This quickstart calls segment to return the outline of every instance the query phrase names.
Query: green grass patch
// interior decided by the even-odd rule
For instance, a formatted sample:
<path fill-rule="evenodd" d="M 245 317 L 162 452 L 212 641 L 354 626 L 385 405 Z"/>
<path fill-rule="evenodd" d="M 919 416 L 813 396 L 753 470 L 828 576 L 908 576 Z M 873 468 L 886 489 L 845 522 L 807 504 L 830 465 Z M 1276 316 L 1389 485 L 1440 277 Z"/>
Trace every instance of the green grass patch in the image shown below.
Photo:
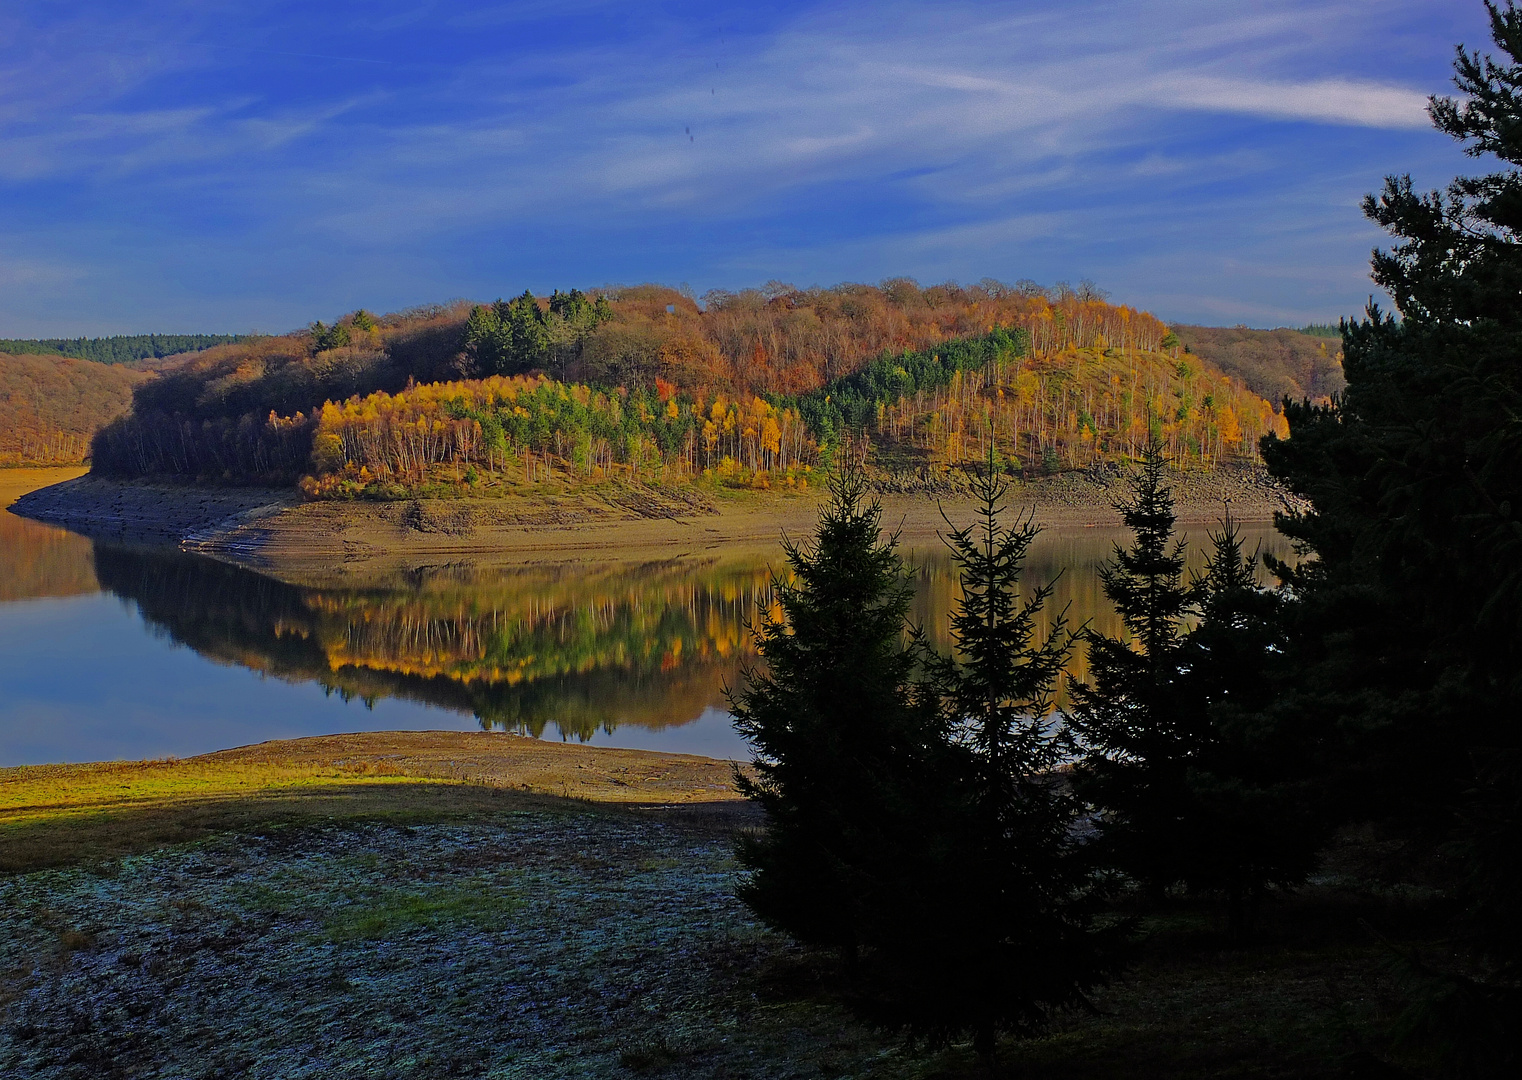
<path fill-rule="evenodd" d="M 397 775 L 397 770 L 355 769 L 300 764 L 172 761 L 0 769 L 0 874 L 94 862 L 192 841 L 220 832 L 247 832 L 283 824 L 383 821 L 399 824 L 462 819 L 504 812 L 543 799 L 457 781 Z"/>
<path fill-rule="evenodd" d="M 468 882 L 410 890 L 384 890 L 364 897 L 330 914 L 326 919 L 325 932 L 334 942 L 388 940 L 425 930 L 469 928 L 488 930 L 499 926 L 523 905 L 522 897 L 508 887 L 482 882 Z"/>

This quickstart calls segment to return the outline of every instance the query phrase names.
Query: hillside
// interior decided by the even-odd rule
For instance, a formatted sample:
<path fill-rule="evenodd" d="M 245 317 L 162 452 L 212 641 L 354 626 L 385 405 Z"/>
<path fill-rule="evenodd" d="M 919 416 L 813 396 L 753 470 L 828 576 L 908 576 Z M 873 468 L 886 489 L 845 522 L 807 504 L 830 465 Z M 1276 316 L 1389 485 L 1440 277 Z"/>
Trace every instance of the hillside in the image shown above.
<path fill-rule="evenodd" d="M 98 430 L 129 411 L 134 390 L 152 377 L 146 372 L 119 365 L 107 365 L 83 359 L 44 355 L 11 355 L 0 352 L 0 466 L 62 464 L 78 464 L 86 459 L 91 439 Z"/>
<path fill-rule="evenodd" d="M 893 466 L 955 466 L 987 458 L 987 431 L 1010 471 L 1055 471 L 1132 453 L 1151 427 L 1180 459 L 1209 467 L 1225 457 L 1254 454 L 1258 437 L 1280 425 L 1272 406 L 1208 365 L 1186 359 L 1153 316 L 1085 294 L 997 285 L 927 287 L 901 281 L 800 290 L 781 286 L 695 298 L 657 285 L 615 289 L 590 297 L 574 291 L 480 305 L 436 306 L 379 318 L 362 311 L 300 333 L 218 346 L 174 362 L 136 394 L 133 415 L 102 432 L 94 466 L 103 475 L 192 477 L 234 483 L 289 483 L 308 475 L 308 492 L 394 494 L 432 482 L 469 483 L 488 476 L 708 476 L 749 484 L 800 478 L 845 439 L 866 436 Z"/>
<path fill-rule="evenodd" d="M 1277 405 L 1285 398 L 1323 400 L 1343 389 L 1341 336 L 1284 328 L 1268 330 L 1180 325 L 1171 327 L 1186 349 L 1242 383 L 1249 389 Z M 1321 327 L 1306 328 L 1321 331 Z"/>

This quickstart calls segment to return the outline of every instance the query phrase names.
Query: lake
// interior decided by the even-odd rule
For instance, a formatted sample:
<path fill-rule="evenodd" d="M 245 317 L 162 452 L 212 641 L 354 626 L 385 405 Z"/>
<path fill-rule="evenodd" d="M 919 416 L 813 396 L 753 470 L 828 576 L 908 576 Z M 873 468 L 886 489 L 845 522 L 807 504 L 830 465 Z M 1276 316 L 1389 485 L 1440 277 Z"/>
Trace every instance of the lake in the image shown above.
<path fill-rule="evenodd" d="M 272 739 L 369 730 L 485 728 L 604 745 L 739 758 L 747 755 L 725 712 L 723 691 L 755 657 L 745 625 L 761 607 L 772 603 L 771 573 L 782 557 L 553 567 L 490 570 L 461 563 L 411 572 L 366 588 L 300 586 L 174 549 L 136 548 L 95 541 L 0 511 L 0 765 L 184 756 Z M 1027 565 L 1027 587 L 1056 583 L 1049 610 L 1113 633 L 1119 623 L 1099 588 L 1098 568 L 1126 533 L 1111 528 L 1043 531 Z M 954 568 L 945 550 L 908 551 L 914 570 L 914 616 L 938 648 L 949 649 L 946 618 L 959 593 Z M 1247 545 L 1286 558 L 1289 543 L 1263 522 L 1243 526 Z M 1191 558 L 1198 566 L 1206 530 L 1195 526 Z M 1081 652 L 1069 667 L 1074 676 L 1086 674 Z"/>

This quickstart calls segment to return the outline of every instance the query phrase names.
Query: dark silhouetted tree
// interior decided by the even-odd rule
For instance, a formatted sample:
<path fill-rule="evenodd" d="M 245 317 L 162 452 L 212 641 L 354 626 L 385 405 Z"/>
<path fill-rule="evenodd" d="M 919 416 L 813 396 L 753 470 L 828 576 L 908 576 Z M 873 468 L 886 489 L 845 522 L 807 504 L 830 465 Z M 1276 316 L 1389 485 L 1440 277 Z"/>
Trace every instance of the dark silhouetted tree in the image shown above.
<path fill-rule="evenodd" d="M 1192 719 L 1177 750 L 1183 756 L 1185 789 L 1179 800 L 1180 879 L 1192 890 L 1215 890 L 1228 898 L 1232 936 L 1241 938 L 1251 927 L 1251 909 L 1245 906 L 1271 886 L 1298 885 L 1310 874 L 1328 831 L 1322 790 L 1318 782 L 1319 733 L 1294 711 L 1278 708 L 1278 686 L 1294 674 L 1285 670 L 1284 595 L 1256 582 L 1257 553 L 1245 555 L 1236 525 L 1229 516 L 1210 534 L 1206 568 L 1190 587 L 1190 610 L 1195 623 L 1179 645 L 1174 702 L 1178 714 Z"/>
<path fill-rule="evenodd" d="M 1071 722 L 1086 752 L 1078 773 L 1079 790 L 1088 801 L 1104 810 L 1100 840 L 1108 861 L 1159 893 L 1184 878 L 1192 841 L 1180 824 L 1188 803 L 1188 754 L 1201 740 L 1200 717 L 1182 706 L 1179 663 L 1190 599 L 1185 573 L 1184 541 L 1174 537 L 1175 514 L 1172 494 L 1164 479 L 1165 461 L 1156 441 L 1147 446 L 1128 500 L 1119 507 L 1134 540 L 1129 548 L 1116 546 L 1112 560 L 1100 570 L 1103 590 L 1122 618 L 1127 636 L 1112 637 L 1087 629 L 1082 636 L 1088 648 L 1090 682 L 1074 684 Z"/>
<path fill-rule="evenodd" d="M 738 776 L 740 790 L 765 808 L 766 831 L 741 841 L 738 857 L 751 874 L 739 894 L 767 923 L 810 945 L 835 949 L 854 963 L 862 948 L 901 932 L 921 913 L 913 894 L 895 895 L 894 884 L 925 880 L 938 824 L 926 807 L 946 790 L 942 760 L 947 742 L 934 704 L 916 690 L 915 675 L 924 650 L 904 629 L 911 594 L 894 538 L 881 535 L 881 504 L 865 501 L 865 484 L 858 468 L 847 467 L 831 480 L 831 494 L 810 542 L 783 542 L 794 581 L 774 581 L 779 614 L 763 616 L 753 630 L 766 670 L 747 670 L 729 699 L 737 728 L 755 750 L 754 776 Z"/>
<path fill-rule="evenodd" d="M 1511 1034 L 1488 1040 L 1470 1032 L 1455 1067 L 1507 1076 L 1518 1067 L 1515 1031 L 1522 1027 L 1522 893 L 1512 886 L 1522 830 L 1522 450 L 1522 107 L 1522 15 L 1514 5 L 1486 4 L 1499 59 L 1459 49 L 1455 81 L 1462 98 L 1432 98 L 1429 109 L 1435 127 L 1465 144 L 1466 154 L 1502 165 L 1487 175 L 1456 178 L 1445 191 L 1417 192 L 1409 176 L 1388 177 L 1382 194 L 1365 200 L 1364 212 L 1396 237 L 1392 249 L 1373 254 L 1373 277 L 1394 301 L 1398 320 L 1371 304 L 1365 320 L 1342 327 L 1347 392 L 1327 406 L 1289 408 L 1290 439 L 1266 441 L 1263 452 L 1271 471 L 1313 504 L 1308 512 L 1286 515 L 1280 527 L 1318 555 L 1288 582 L 1297 596 L 1291 646 L 1301 675 L 1286 693 L 1341 740 L 1334 779 L 1349 801 L 1345 812 L 1449 831 L 1470 858 L 1465 928 L 1481 964 L 1472 991 L 1509 1015 Z"/>
<path fill-rule="evenodd" d="M 1072 757 L 1072 743 L 1054 715 L 1053 692 L 1072 649 L 1072 638 L 1060 614 L 1043 637 L 1039 626 L 1051 586 L 1022 591 L 1021 576 L 1036 529 L 1029 520 L 1004 525 L 1006 487 L 990 462 L 973 484 L 979 504 L 976 523 L 953 531 L 947 541 L 959 570 L 963 594 L 950 619 L 957 654 L 934 663 L 934 679 L 958 753 L 955 815 L 944 818 L 945 839 L 935 850 L 952 857 L 936 874 L 954 919 L 939 919 L 911 940 L 914 948 L 882 949 L 882 962 L 891 966 L 898 1022 L 910 1030 L 943 1037 L 970 1030 L 979 1053 L 991 1057 L 997 1031 L 1030 1035 L 1045 1029 L 1054 1011 L 1086 1003 L 1086 993 L 1120 966 L 1125 927 L 1096 928 L 1092 866 L 1077 827 L 1082 809 L 1062 768 Z"/>

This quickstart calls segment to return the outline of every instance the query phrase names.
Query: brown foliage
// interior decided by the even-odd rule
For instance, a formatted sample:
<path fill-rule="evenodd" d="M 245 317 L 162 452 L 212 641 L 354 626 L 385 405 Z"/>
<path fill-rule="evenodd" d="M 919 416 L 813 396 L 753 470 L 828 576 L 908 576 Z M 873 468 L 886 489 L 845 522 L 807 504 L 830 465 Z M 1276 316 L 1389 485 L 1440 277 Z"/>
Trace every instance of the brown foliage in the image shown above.
<path fill-rule="evenodd" d="M 1226 328 L 1183 325 L 1173 328 L 1185 348 L 1243 382 L 1244 386 L 1278 406 L 1284 399 L 1323 401 L 1344 388 L 1341 339 L 1309 335 L 1293 329 L 1257 330 L 1240 327 Z"/>
<path fill-rule="evenodd" d="M 774 282 L 760 289 L 709 293 L 701 304 L 688 292 L 651 284 L 603 289 L 614 316 L 558 352 L 547 375 L 565 383 L 670 393 L 748 400 L 756 395 L 802 394 L 859 370 L 884 353 L 931 349 L 951 339 L 984 334 L 997 327 L 1026 330 L 1034 360 L 1076 350 L 1119 358 L 1157 356 L 1168 328 L 1148 313 L 1109 303 L 1093 292 L 997 284 L 921 286 L 908 279 L 892 279 L 877 286 L 854 284 L 802 289 Z M 377 393 L 399 394 L 410 385 L 457 380 L 475 373 L 463 345 L 470 304 L 459 302 L 385 316 L 376 325 L 346 317 L 347 345 L 320 351 L 311 331 L 215 347 L 165 366 L 162 376 L 137 392 L 132 416 L 111 426 L 98 441 L 96 468 L 118 474 L 166 473 L 236 481 L 290 482 L 307 470 L 314 421 L 325 405 Z"/>
<path fill-rule="evenodd" d="M 96 431 L 129 410 L 133 388 L 150 378 L 146 373 L 124 365 L 110 365 L 61 356 L 0 354 L 0 465 L 45 464 L 78 464 L 87 458 L 91 439 Z"/>
<path fill-rule="evenodd" d="M 1052 352 L 1070 346 L 1155 350 L 1167 329 L 1151 315 L 1064 290 L 1050 294 L 1033 288 L 1015 289 L 991 281 L 971 286 L 950 284 L 922 287 L 908 279 L 891 279 L 880 286 L 845 284 L 827 288 L 798 289 L 774 282 L 761 289 L 708 293 L 702 308 L 686 293 L 652 284 L 609 291 L 617 319 L 600 330 L 609 343 L 588 342 L 588 368 L 563 373 L 574 381 L 602 382 L 609 373 L 624 376 L 623 385 L 651 385 L 657 376 L 688 390 L 720 390 L 730 393 L 801 394 L 856 371 L 883 352 L 928 349 L 948 339 L 983 334 L 999 326 L 1026 328 L 1037 353 Z"/>

